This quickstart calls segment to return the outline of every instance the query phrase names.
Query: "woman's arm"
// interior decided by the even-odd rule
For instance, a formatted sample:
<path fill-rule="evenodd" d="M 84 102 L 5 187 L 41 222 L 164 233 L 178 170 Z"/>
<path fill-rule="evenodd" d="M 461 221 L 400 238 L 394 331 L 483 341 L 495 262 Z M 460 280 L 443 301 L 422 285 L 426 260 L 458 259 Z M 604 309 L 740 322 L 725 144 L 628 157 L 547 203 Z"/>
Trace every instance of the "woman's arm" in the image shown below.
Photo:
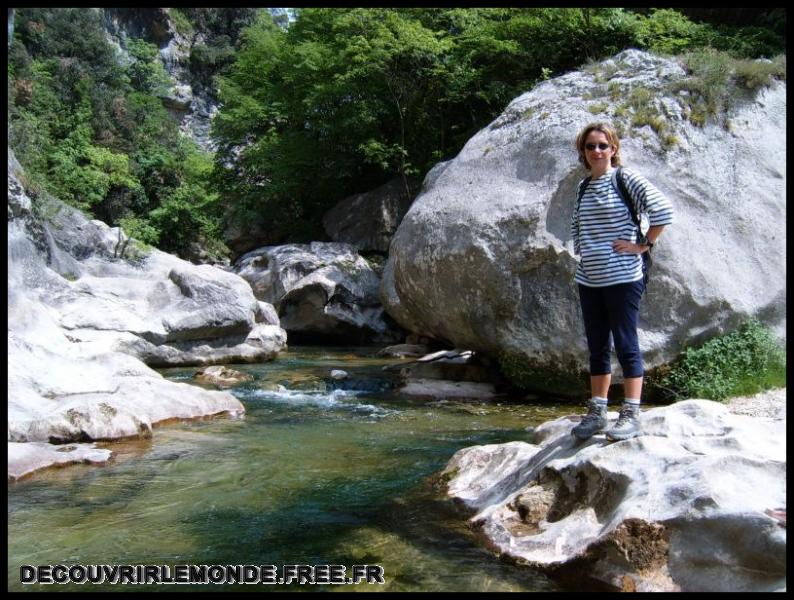
<path fill-rule="evenodd" d="M 650 249 L 650 246 L 618 239 L 613 242 L 613 249 L 617 252 L 640 254 Z M 664 229 L 665 225 L 657 225 L 649 228 L 646 238 L 653 244 L 654 244 Z"/>

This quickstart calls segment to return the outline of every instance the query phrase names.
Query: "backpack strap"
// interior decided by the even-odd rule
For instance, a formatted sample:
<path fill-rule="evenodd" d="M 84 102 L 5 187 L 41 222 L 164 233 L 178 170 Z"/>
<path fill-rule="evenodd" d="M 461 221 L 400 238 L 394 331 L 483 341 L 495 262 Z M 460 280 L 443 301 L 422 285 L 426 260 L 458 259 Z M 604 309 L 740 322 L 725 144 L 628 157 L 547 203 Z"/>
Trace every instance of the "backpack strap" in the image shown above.
<path fill-rule="evenodd" d="M 617 191 L 619 196 L 629 210 L 632 219 L 640 235 L 641 235 L 641 223 L 638 213 L 636 201 L 631 195 L 625 182 L 622 170 L 622 167 L 617 167 L 612 174 L 612 185 Z M 643 280 L 646 287 L 649 280 L 649 271 L 653 261 L 650 254 L 651 248 L 642 253 L 641 256 L 643 263 Z"/>
<path fill-rule="evenodd" d="M 628 209 L 632 219 L 639 231 L 641 230 L 640 221 L 635 200 L 631 195 L 625 182 L 621 166 L 612 171 L 611 179 L 613 187 L 618 193 L 618 195 Z"/>
<path fill-rule="evenodd" d="M 576 208 L 578 212 L 578 210 L 583 196 L 592 178 L 590 175 L 580 182 L 578 190 L 577 199 L 577 204 Z"/>

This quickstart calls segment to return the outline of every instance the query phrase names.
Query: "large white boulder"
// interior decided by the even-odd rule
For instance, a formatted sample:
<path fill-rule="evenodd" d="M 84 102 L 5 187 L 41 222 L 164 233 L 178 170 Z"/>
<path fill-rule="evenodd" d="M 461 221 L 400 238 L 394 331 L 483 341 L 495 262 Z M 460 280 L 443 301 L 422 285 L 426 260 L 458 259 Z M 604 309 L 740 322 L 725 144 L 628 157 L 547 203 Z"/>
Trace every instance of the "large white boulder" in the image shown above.
<path fill-rule="evenodd" d="M 515 442 L 466 448 L 456 452 L 442 473 L 448 495 L 473 514 L 469 522 L 480 528 L 491 547 L 501 554 L 553 573 L 572 573 L 594 577 L 620 589 L 644 591 L 768 591 L 786 588 L 786 526 L 775 516 L 786 507 L 786 420 L 731 414 L 726 406 L 708 400 L 690 400 L 641 413 L 643 436 L 610 444 L 601 433 L 582 443 L 569 433 L 577 418 L 563 417 L 537 427 L 532 444 Z"/>
<path fill-rule="evenodd" d="M 586 124 L 596 121 L 617 122 L 625 128 L 621 153 L 625 164 L 643 174 L 671 199 L 677 217 L 653 249 L 654 267 L 643 303 L 638 333 L 647 368 L 671 361 L 687 345 L 725 331 L 752 315 L 772 326 L 781 337 L 785 335 L 786 277 L 786 83 L 777 81 L 755 93 L 745 92 L 725 116 L 698 127 L 685 118 L 689 96 L 670 90 L 687 76 L 678 62 L 630 49 L 590 70 L 573 72 L 542 83 L 514 100 L 499 117 L 469 140 L 457 157 L 434 168 L 394 235 L 380 293 L 387 312 L 408 329 L 458 346 L 510 357 L 540 373 L 559 372 L 549 385 L 571 375 L 587 370 L 587 355 L 577 291 L 573 279 L 576 263 L 569 230 L 577 183 L 587 174 L 578 162 L 573 139 Z M 650 92 L 649 103 L 678 141 L 668 149 L 651 127 L 630 128 L 631 111 L 616 115 L 632 92 L 642 86 Z"/>
<path fill-rule="evenodd" d="M 274 312 L 258 302 L 246 281 L 233 273 L 208 265 L 195 265 L 153 248 L 138 254 L 117 228 L 111 228 L 99 221 L 89 221 L 79 211 L 55 200 L 38 199 L 38 217 L 18 180 L 19 166 L 9 162 L 9 259 L 9 290 L 25 290 L 26 300 L 20 303 L 12 293 L 9 297 L 9 322 L 11 327 L 20 316 L 11 317 L 11 313 L 25 311 L 30 302 L 39 302 L 47 306 L 58 326 L 68 331 L 72 341 L 90 343 L 98 350 L 126 352 L 154 366 L 172 366 L 229 362 L 253 362 L 273 359 L 286 345 L 286 334 L 273 317 Z M 119 256 L 126 243 L 127 257 Z"/>

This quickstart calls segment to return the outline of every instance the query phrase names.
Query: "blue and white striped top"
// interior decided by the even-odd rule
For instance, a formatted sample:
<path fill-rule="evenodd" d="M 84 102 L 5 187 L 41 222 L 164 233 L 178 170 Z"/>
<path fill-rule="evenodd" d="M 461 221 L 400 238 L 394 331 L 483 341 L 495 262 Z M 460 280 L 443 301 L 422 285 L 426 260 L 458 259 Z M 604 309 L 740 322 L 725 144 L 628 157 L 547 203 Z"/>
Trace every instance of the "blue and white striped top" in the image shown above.
<path fill-rule="evenodd" d="M 628 209 L 611 183 L 612 170 L 590 181 L 578 207 L 572 216 L 571 229 L 575 253 L 581 257 L 574 276 L 576 282 L 589 287 L 601 287 L 637 281 L 643 278 L 641 255 L 615 252 L 612 247 L 614 240 L 621 239 L 637 243 L 639 234 Z M 673 221 L 674 211 L 670 202 L 663 194 L 640 174 L 623 168 L 622 172 L 625 183 L 632 197 L 639 203 L 638 212 L 648 214 L 650 226 L 670 225 Z"/>

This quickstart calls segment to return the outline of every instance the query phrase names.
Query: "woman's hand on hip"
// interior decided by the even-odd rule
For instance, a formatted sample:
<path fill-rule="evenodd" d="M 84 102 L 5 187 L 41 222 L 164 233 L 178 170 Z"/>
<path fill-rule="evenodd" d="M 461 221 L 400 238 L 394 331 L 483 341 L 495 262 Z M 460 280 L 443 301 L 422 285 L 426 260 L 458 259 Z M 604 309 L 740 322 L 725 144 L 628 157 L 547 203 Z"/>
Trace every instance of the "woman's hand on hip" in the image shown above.
<path fill-rule="evenodd" d="M 636 243 L 625 240 L 618 239 L 614 241 L 612 246 L 614 251 L 621 253 L 641 254 L 648 248 L 644 245 L 636 244 Z"/>

